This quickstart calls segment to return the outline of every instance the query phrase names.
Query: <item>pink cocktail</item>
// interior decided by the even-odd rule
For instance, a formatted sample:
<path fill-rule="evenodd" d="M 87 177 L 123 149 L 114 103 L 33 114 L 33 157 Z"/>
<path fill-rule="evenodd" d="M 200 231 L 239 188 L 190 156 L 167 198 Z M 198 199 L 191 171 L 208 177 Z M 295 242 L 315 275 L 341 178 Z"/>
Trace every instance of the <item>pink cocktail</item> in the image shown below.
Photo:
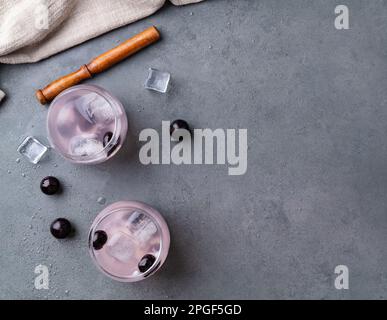
<path fill-rule="evenodd" d="M 128 126 L 125 110 L 120 102 L 108 92 L 102 88 L 92 85 L 79 85 L 66 90 L 56 97 L 50 106 L 47 121 L 48 137 L 53 148 L 66 159 L 74 163 L 91 164 L 95 164 L 103 162 L 109 159 L 115 155 L 121 147 L 126 137 Z"/>
<path fill-rule="evenodd" d="M 103 273 L 116 280 L 124 282 L 133 282 L 142 280 L 156 272 L 162 266 L 166 259 L 168 254 L 170 242 L 170 235 L 168 227 L 164 219 L 158 211 L 151 207 L 143 203 L 132 201 L 124 201 L 112 204 L 103 210 L 95 219 L 90 230 L 89 237 L 89 249 L 91 256 L 98 267 Z"/>

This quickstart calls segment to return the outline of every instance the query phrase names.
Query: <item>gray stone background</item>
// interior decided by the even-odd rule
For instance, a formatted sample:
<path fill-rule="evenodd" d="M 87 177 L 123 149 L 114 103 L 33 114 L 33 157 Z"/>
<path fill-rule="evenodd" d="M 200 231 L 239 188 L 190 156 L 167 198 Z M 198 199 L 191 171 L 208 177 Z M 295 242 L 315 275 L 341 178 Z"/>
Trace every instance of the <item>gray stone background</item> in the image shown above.
<path fill-rule="evenodd" d="M 0 66 L 0 87 L 8 93 L 7 100 L 0 105 L 0 126 L 2 142 L 0 157 L 1 254 L 0 299 L 51 299 L 261 299 L 278 298 L 282 299 L 383 298 L 387 297 L 387 33 L 387 2 L 383 0 L 366 1 L 300 0 L 209 0 L 200 4 L 184 7 L 167 6 L 154 16 L 107 34 L 42 62 L 30 65 Z M 102 165 L 85 167 L 70 164 L 52 152 L 39 168 L 26 162 L 16 163 L 18 145 L 28 133 L 45 141 L 46 108 L 39 105 L 34 96 L 34 90 L 67 73 L 152 24 L 158 26 L 164 36 L 161 42 L 88 82 L 107 88 L 124 103 L 129 118 L 130 130 L 128 142 L 116 158 Z M 141 200 L 158 208 L 168 220 L 172 236 L 170 255 L 162 270 L 155 276 L 140 283 L 124 284 L 108 279 L 95 268 L 88 254 L 87 243 L 88 230 L 96 214 L 103 208 L 96 200 L 100 196 L 107 198 L 107 204 L 124 199 Z M 227 176 L 227 166 L 142 166 L 138 159 L 138 133 L 145 128 L 161 129 L 161 121 L 184 118 L 195 128 L 248 128 L 248 173 L 243 176 Z M 146 91 L 143 86 L 149 66 L 172 73 L 172 89 L 166 96 Z M 59 241 L 51 237 L 48 230 L 50 222 L 58 216 L 68 217 L 78 229 L 75 239 Z M 56 175 L 66 188 L 61 196 L 47 197 L 39 191 L 39 182 L 45 175 Z M 350 12 L 350 30 L 339 31 L 334 28 L 334 7 L 342 3 L 348 5 Z M 34 290 L 34 267 L 39 264 L 50 266 L 50 290 Z M 348 265 L 350 272 L 350 289 L 338 291 L 334 287 L 334 267 L 340 264 Z"/>

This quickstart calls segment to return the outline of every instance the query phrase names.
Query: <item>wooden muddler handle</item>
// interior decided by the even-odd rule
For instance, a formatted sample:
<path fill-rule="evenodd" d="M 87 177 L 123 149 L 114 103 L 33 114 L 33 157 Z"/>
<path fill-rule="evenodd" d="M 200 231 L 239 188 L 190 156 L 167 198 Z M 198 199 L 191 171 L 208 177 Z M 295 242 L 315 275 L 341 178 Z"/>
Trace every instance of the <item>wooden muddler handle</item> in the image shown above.
<path fill-rule="evenodd" d="M 66 89 L 77 84 L 86 79 L 90 78 L 95 74 L 101 73 L 114 65 L 144 48 L 152 44 L 160 39 L 160 35 L 156 27 L 152 26 L 144 31 L 129 39 L 118 46 L 108 51 L 94 59 L 88 64 L 84 65 L 77 71 L 58 79 L 47 86 L 43 89 L 37 91 L 36 96 L 41 104 L 45 104 L 52 100 L 60 93 Z"/>

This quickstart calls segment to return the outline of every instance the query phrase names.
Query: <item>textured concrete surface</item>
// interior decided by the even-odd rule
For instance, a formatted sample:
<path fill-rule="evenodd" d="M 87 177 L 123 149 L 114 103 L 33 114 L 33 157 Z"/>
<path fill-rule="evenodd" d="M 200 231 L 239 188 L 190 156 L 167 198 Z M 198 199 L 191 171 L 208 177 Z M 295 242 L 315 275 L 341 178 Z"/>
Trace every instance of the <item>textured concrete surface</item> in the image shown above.
<path fill-rule="evenodd" d="M 35 65 L 0 66 L 0 87 L 7 92 L 7 99 L 0 105 L 0 126 L 2 141 L 0 157 L 1 248 L 0 298 L 140 299 L 237 298 L 261 299 L 322 298 L 326 299 L 387 298 L 387 48 L 387 2 L 383 0 L 365 1 L 346 0 L 350 13 L 350 30 L 339 31 L 334 28 L 334 9 L 338 2 L 331 0 L 237 0 L 209 0 L 201 4 L 178 8 L 169 5 L 152 17 L 110 33 Z M 106 87 L 125 104 L 130 124 L 129 142 L 117 158 L 103 165 L 88 167 L 71 165 L 53 153 L 37 168 L 23 161 L 16 163 L 18 144 L 26 134 L 32 134 L 44 140 L 46 111 L 34 98 L 34 91 L 60 75 L 68 73 L 98 54 L 150 25 L 156 24 L 163 33 L 163 41 L 88 82 Z M 92 220 L 103 207 L 95 200 L 101 196 L 106 197 L 108 203 L 124 199 L 137 199 L 153 205 L 163 213 L 169 223 L 173 240 L 169 258 L 157 276 L 137 284 L 119 284 L 107 278 L 97 271 L 88 255 L 87 233 Z M 249 148 L 247 175 L 230 177 L 225 166 L 142 166 L 138 160 L 138 133 L 145 128 L 161 129 L 161 121 L 184 118 L 197 128 L 247 128 Z M 173 89 L 166 96 L 146 91 L 143 86 L 149 66 L 172 72 Z M 48 232 L 49 223 L 58 216 L 68 217 L 77 226 L 75 239 L 56 241 Z M 65 189 L 61 196 L 47 197 L 39 191 L 39 181 L 45 175 L 55 175 L 63 181 Z M 34 267 L 39 264 L 50 266 L 50 290 L 34 290 Z M 340 264 L 348 265 L 350 272 L 350 290 L 334 289 L 334 267 Z"/>

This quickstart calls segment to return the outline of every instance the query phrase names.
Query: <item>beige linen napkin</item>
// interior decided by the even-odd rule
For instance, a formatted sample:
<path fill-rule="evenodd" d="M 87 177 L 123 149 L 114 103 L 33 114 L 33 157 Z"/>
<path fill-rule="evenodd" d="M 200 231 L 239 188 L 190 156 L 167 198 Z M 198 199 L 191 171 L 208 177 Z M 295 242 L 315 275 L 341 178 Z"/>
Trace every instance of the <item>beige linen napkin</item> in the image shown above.
<path fill-rule="evenodd" d="M 167 0 L 0 0 L 0 63 L 7 63 L 11 64 L 35 62 L 45 58 L 116 28 L 129 24 L 152 14 L 162 7 Z M 204 0 L 169 0 L 176 5 L 182 5 L 199 2 Z"/>

